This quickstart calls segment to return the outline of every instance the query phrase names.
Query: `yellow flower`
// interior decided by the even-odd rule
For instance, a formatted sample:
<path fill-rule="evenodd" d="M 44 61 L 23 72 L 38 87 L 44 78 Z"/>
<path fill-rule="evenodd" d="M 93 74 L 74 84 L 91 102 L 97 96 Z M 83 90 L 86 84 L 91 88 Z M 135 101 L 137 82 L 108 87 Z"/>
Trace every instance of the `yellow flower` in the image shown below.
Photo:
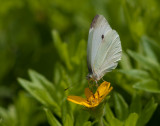
<path fill-rule="evenodd" d="M 112 87 L 110 87 L 110 83 L 105 81 L 98 87 L 98 88 L 96 92 L 95 93 L 94 95 L 89 88 L 86 88 L 85 91 L 86 99 L 83 98 L 78 96 L 68 96 L 67 100 L 68 100 L 74 103 L 82 105 L 86 107 L 91 108 L 98 106 L 105 97 L 112 89 Z"/>

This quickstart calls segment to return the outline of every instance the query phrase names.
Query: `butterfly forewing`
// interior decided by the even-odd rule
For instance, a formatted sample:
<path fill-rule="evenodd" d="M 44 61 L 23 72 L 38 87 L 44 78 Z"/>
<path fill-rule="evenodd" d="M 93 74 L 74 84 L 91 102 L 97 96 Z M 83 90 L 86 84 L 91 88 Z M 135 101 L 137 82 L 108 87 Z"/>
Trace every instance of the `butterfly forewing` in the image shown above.
<path fill-rule="evenodd" d="M 101 43 L 104 38 L 105 34 L 110 30 L 111 30 L 111 29 L 108 23 L 105 18 L 101 15 L 97 15 L 97 17 L 96 15 L 91 24 L 91 26 L 89 32 L 88 42 L 87 51 L 87 61 L 89 72 L 92 72 L 93 71 L 93 67 L 96 55 L 99 47 Z"/>
<path fill-rule="evenodd" d="M 91 74 L 95 73 L 93 74 L 97 77 L 93 77 L 97 79 L 98 80 L 102 78 L 105 73 L 109 72 L 114 69 L 115 69 L 118 63 L 118 62 L 121 58 L 121 53 L 122 49 L 121 48 L 121 44 L 119 36 L 115 30 L 112 30 L 107 21 L 102 15 L 98 15 L 93 19 L 89 33 L 88 41 L 87 54 L 87 60 L 89 72 Z"/>
<path fill-rule="evenodd" d="M 116 31 L 112 30 L 113 31 L 108 32 L 104 38 L 104 40 L 99 47 L 99 49 L 95 58 L 94 67 L 95 65 L 94 70 L 95 72 L 102 71 L 106 69 L 106 68 L 109 69 L 110 69 L 109 65 L 114 64 L 116 65 L 111 67 L 112 69 L 116 68 L 117 64 L 116 62 L 118 62 L 120 60 L 121 56 L 121 46 L 119 36 Z M 109 70 L 105 70 L 107 71 Z"/>

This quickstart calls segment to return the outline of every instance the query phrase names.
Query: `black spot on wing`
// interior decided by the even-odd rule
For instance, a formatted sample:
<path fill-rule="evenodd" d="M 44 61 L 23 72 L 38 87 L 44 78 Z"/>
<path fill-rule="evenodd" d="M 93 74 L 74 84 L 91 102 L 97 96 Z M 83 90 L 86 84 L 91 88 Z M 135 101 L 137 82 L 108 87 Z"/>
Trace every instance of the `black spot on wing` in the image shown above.
<path fill-rule="evenodd" d="M 102 33 L 101 39 L 102 37 L 102 41 L 104 39 L 104 35 Z"/>
<path fill-rule="evenodd" d="M 96 15 L 93 20 L 91 24 L 90 28 L 93 28 L 95 25 L 99 16 L 100 15 Z"/>

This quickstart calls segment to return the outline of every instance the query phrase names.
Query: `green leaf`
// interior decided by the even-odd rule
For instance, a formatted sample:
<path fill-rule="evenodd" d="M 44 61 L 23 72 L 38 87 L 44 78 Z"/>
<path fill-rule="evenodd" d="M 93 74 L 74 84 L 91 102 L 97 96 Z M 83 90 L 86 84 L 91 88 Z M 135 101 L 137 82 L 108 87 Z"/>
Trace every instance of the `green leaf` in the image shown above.
<path fill-rule="evenodd" d="M 110 126 L 104 118 L 103 119 L 104 126 Z"/>
<path fill-rule="evenodd" d="M 106 112 L 105 117 L 110 126 L 123 126 L 123 122 L 122 122 L 116 118 L 115 119 L 114 115 L 111 110 L 108 104 L 106 104 Z"/>
<path fill-rule="evenodd" d="M 144 108 L 139 116 L 138 123 L 137 121 L 137 126 L 145 126 L 143 125 L 147 124 L 148 120 L 149 121 L 157 107 L 158 104 L 156 103 L 155 102 L 153 98 L 145 105 L 145 107 Z"/>
<path fill-rule="evenodd" d="M 71 115 L 67 114 L 65 120 L 64 124 L 62 125 L 67 126 L 73 126 L 73 119 L 69 116 Z"/>
<path fill-rule="evenodd" d="M 0 118 L 2 125 L 3 126 L 17 126 L 18 123 L 18 119 L 15 106 L 11 105 L 10 105 L 8 109 L 3 109 L 5 108 L 0 107 Z"/>
<path fill-rule="evenodd" d="M 153 93 L 160 93 L 160 86 L 158 82 L 154 80 L 150 79 L 146 80 L 144 80 L 136 83 L 136 84 L 133 85 L 134 88 L 142 90 Z"/>
<path fill-rule="evenodd" d="M 18 125 L 21 126 L 34 126 L 39 123 L 42 122 L 46 121 L 46 118 L 44 118 L 45 116 L 43 111 L 37 109 L 37 105 L 38 105 L 36 100 L 29 96 L 28 93 L 21 91 L 18 93 L 18 97 L 15 102 L 17 117 L 18 115 Z M 39 112 L 38 113 L 38 114 L 35 113 Z"/>
<path fill-rule="evenodd" d="M 93 124 L 89 121 L 88 121 L 84 123 L 83 126 L 91 126 Z"/>
<path fill-rule="evenodd" d="M 82 60 L 86 54 L 86 42 L 83 40 L 81 40 L 78 45 L 73 57 L 72 56 L 71 61 L 75 64 L 79 65 L 82 61 Z"/>
<path fill-rule="evenodd" d="M 61 109 L 62 111 L 62 121 L 64 125 L 68 125 L 66 124 L 70 125 L 68 126 L 73 125 L 73 120 L 74 122 L 73 118 L 73 114 L 70 106 L 68 101 L 64 100 L 66 101 L 63 101 L 61 108 L 63 109 Z M 68 121 L 70 122 L 67 122 Z M 72 124 L 69 124 L 70 123 Z"/>
<path fill-rule="evenodd" d="M 54 73 L 53 77 L 54 75 L 53 80 L 54 84 L 58 85 L 60 82 L 62 77 L 61 76 L 61 75 L 60 66 L 61 68 L 60 64 L 56 63 L 55 67 L 54 68 Z"/>
<path fill-rule="evenodd" d="M 159 74 L 160 72 L 160 65 L 156 62 L 151 59 L 137 53 L 130 50 L 128 50 L 129 55 L 133 58 L 140 63 L 141 66 L 147 69 L 152 71 L 154 73 L 155 72 Z"/>
<path fill-rule="evenodd" d="M 21 78 L 18 78 L 18 80 L 22 87 L 23 87 L 34 97 L 40 102 L 45 105 L 49 107 L 53 108 L 53 109 L 58 116 L 60 116 L 60 107 L 54 100 L 49 93 L 42 85 L 40 86 L 39 86 L 36 84 Z"/>
<path fill-rule="evenodd" d="M 141 79 L 141 80 L 145 78 L 149 78 L 151 76 L 148 74 L 149 73 L 143 70 L 133 69 L 129 70 L 125 70 L 121 69 L 122 70 L 118 70 L 122 73 L 123 73 L 128 76 L 132 77 L 132 79 Z"/>
<path fill-rule="evenodd" d="M 136 93 L 135 92 L 132 98 L 132 101 L 130 107 L 130 113 L 137 113 L 137 114 L 141 113 L 142 104 L 140 94 Z M 137 105 L 137 103 L 138 103 L 138 104 Z"/>
<path fill-rule="evenodd" d="M 120 62 L 121 67 L 125 70 L 128 70 L 132 68 L 131 62 L 128 55 L 124 52 L 122 52 L 122 60 Z"/>
<path fill-rule="evenodd" d="M 51 126 L 62 126 L 58 120 L 57 120 L 49 109 L 45 108 L 44 109 L 44 110 L 46 113 L 48 121 Z"/>
<path fill-rule="evenodd" d="M 115 92 L 113 95 L 114 99 L 115 110 L 116 116 L 119 118 L 117 119 L 124 120 L 125 120 L 128 115 L 128 106 L 124 99 L 123 98 L 120 94 Z"/>
<path fill-rule="evenodd" d="M 55 89 L 53 85 L 54 84 L 49 81 L 42 75 L 35 71 L 31 69 L 29 69 L 28 74 L 29 72 L 29 76 L 34 84 L 37 84 L 37 86 L 44 86 L 50 88 L 55 91 Z"/>
<path fill-rule="evenodd" d="M 136 113 L 131 113 L 126 120 L 124 126 L 136 126 L 136 125 L 138 118 L 138 114 Z"/>
<path fill-rule="evenodd" d="M 18 78 L 18 81 L 23 88 L 24 88 L 32 95 L 40 102 L 43 104 L 47 104 L 45 100 L 43 100 L 40 96 L 39 98 L 39 94 L 35 93 L 36 87 L 37 86 L 31 83 L 31 82 L 21 78 Z M 38 88 L 40 88 L 39 86 Z M 41 86 L 41 88 L 42 88 L 42 87 Z"/>
<path fill-rule="evenodd" d="M 51 94 L 51 96 L 54 100 L 55 101 L 58 103 L 59 99 L 57 96 L 56 94 L 55 96 L 55 92 L 57 92 L 57 91 L 54 84 L 49 81 L 42 75 L 33 70 L 30 69 L 28 72 L 30 77 L 32 81 L 33 84 L 34 82 L 34 86 L 35 85 L 40 88 L 40 87 L 45 90 L 46 90 L 46 93 L 47 91 L 50 96 Z"/>
<path fill-rule="evenodd" d="M 75 122 L 75 126 L 81 126 L 84 122 L 88 121 L 90 116 L 89 112 L 83 110 L 77 109 L 73 112 L 75 112 L 74 116 Z"/>
<path fill-rule="evenodd" d="M 158 56 L 160 55 L 160 46 L 159 43 L 150 38 L 148 36 L 143 36 L 142 40 L 148 44 L 149 47 L 148 48 L 152 48 L 152 50 L 151 50 L 152 52 L 149 51 L 149 53 L 147 52 L 147 50 L 146 50 L 146 53 L 148 53 L 148 55 L 150 55 L 150 57 L 152 57 L 152 59 L 155 59 L 156 62 L 158 60 L 157 58 L 159 58 Z M 155 56 L 155 55 L 157 55 Z M 155 54 L 156 53 L 156 54 Z"/>
<path fill-rule="evenodd" d="M 148 57 L 156 62 L 158 62 L 157 58 L 155 54 L 155 53 L 151 47 L 150 42 L 149 43 L 150 39 L 146 36 L 143 36 L 142 39 L 142 43 L 144 48 L 143 48 L 147 56 Z"/>
<path fill-rule="evenodd" d="M 68 69 L 71 70 L 73 69 L 69 59 L 70 59 L 69 52 L 68 51 L 68 47 L 67 43 L 61 41 L 60 37 L 57 31 L 53 30 L 52 33 L 53 38 L 54 40 L 54 44 L 58 52 L 60 57 L 63 62 L 64 63 L 65 63 Z"/>

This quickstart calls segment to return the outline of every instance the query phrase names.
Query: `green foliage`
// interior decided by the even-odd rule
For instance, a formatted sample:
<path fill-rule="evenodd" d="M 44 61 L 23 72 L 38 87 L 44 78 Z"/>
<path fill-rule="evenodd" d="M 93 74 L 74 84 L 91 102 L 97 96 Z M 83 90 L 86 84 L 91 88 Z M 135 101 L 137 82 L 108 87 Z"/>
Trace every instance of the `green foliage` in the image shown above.
<path fill-rule="evenodd" d="M 155 102 L 153 98 L 151 99 L 150 100 L 146 105 L 142 106 L 142 102 L 139 97 L 140 96 L 134 96 L 130 106 L 128 107 L 127 103 L 125 101 L 121 95 L 115 92 L 114 95 L 115 105 L 114 110 L 115 108 L 115 116 L 111 109 L 108 103 L 106 106 L 106 112 L 105 116 L 106 122 L 108 122 L 107 126 L 118 126 L 116 125 L 125 126 L 145 126 L 152 116 L 153 113 L 156 109 L 158 104 L 156 103 Z"/>
<path fill-rule="evenodd" d="M 16 122 L 17 118 L 16 116 L 15 107 L 13 106 L 11 106 L 7 109 L 9 110 L 6 110 L 2 108 L 0 108 L 1 121 L 1 125 L 4 126 L 12 125 L 15 126 L 17 125 L 17 120 Z"/>
<path fill-rule="evenodd" d="M 138 69 L 131 69 L 130 71 L 124 70 L 122 70 L 120 71 L 128 76 L 130 76 L 136 80 L 138 81 L 133 85 L 134 88 L 142 90 L 153 93 L 160 93 L 160 86 L 159 82 L 160 82 L 159 78 L 160 70 L 160 65 L 158 61 L 158 57 L 155 52 L 154 50 L 159 49 L 160 49 L 160 46 L 156 44 L 156 42 L 152 40 L 147 37 L 142 37 L 142 46 L 141 48 L 143 49 L 141 55 L 140 53 L 134 52 L 130 50 L 128 52 L 131 57 L 137 61 L 136 64 L 136 65 Z"/>
<path fill-rule="evenodd" d="M 28 81 L 24 79 L 20 78 L 18 80 L 21 85 L 35 98 L 42 104 L 43 104 L 45 108 L 44 109 L 46 113 L 48 121 L 49 121 L 50 125 L 57 125 L 72 126 L 73 124 L 73 115 L 74 113 L 70 110 L 72 109 L 71 107 L 66 100 L 66 95 L 64 89 L 65 89 L 63 83 L 55 84 L 53 84 L 50 82 L 44 77 L 38 73 L 32 70 L 29 70 L 29 73 L 31 80 L 32 81 Z M 85 123 L 84 119 L 85 120 L 87 120 L 86 116 L 87 117 L 89 113 L 85 114 L 85 117 L 83 112 L 81 115 L 79 112 L 78 112 L 80 117 L 77 117 L 82 120 L 80 120 L 76 119 L 76 122 L 77 126 L 83 122 Z M 56 117 L 61 118 L 61 122 L 58 121 Z M 60 90 L 55 90 L 55 89 L 59 89 Z M 77 110 L 74 112 L 78 111 L 80 111 L 78 110 Z M 52 113 L 53 111 L 54 115 Z M 86 118 L 81 118 L 84 117 Z M 60 85 L 61 84 L 63 85 Z"/>
<path fill-rule="evenodd" d="M 151 118 L 153 113 L 157 107 L 157 103 L 154 102 L 154 99 L 151 99 L 145 106 L 141 113 L 139 117 L 138 124 L 138 126 L 142 126 L 146 124 L 150 119 Z"/>
<path fill-rule="evenodd" d="M 51 126 L 58 125 L 56 126 L 61 126 L 60 122 L 56 119 L 48 109 L 44 109 L 46 113 L 48 119 L 48 123 L 49 122 Z"/>
<path fill-rule="evenodd" d="M 32 82 L 19 78 L 18 80 L 23 87 L 27 90 L 39 101 L 46 106 L 51 107 L 54 109 L 55 115 L 56 113 L 59 117 L 60 115 L 60 106 L 58 104 L 58 99 L 62 97 L 60 96 L 59 98 L 57 94 L 58 94 L 58 91 L 55 95 L 56 90 L 54 86 L 53 86 L 51 82 L 50 82 L 45 78 L 41 75 L 35 72 L 36 71 L 29 70 L 29 74 L 31 78 Z"/>
<path fill-rule="evenodd" d="M 136 126 L 138 118 L 138 114 L 134 113 L 131 113 L 126 120 L 124 126 Z"/>
<path fill-rule="evenodd" d="M 95 126 L 98 124 L 84 108 L 69 102 L 66 99 L 68 95 L 84 96 L 84 90 L 88 85 L 86 78 L 87 72 L 86 55 L 88 30 L 93 17 L 97 14 L 101 14 L 105 16 L 112 28 L 116 30 L 120 36 L 123 49 L 123 55 L 118 67 L 118 70 L 108 73 L 104 76 L 104 80 L 111 82 L 113 89 L 109 99 L 106 100 L 104 116 L 101 122 L 106 126 L 159 126 L 159 107 L 160 100 L 159 96 L 160 90 L 160 80 L 159 76 L 160 72 L 160 33 L 160 23 L 160 2 L 157 0 L 91 0 L 88 1 L 84 0 L 79 1 L 71 0 L 66 2 L 66 0 L 17 0 L 13 1 L 9 0 L 0 1 L 0 3 L 0 90 L 0 125 L 5 126 L 41 126 L 46 125 L 57 126 Z M 28 93 L 24 92 L 25 89 Z"/>
<path fill-rule="evenodd" d="M 54 125 L 55 124 L 60 126 L 61 125 L 69 126 L 75 124 L 76 126 L 84 124 L 84 125 L 89 124 L 90 126 L 91 122 L 88 122 L 89 117 L 88 113 L 84 113 L 84 110 L 80 110 L 80 108 L 76 108 L 72 109 L 72 106 L 66 101 L 65 94 L 61 95 L 63 96 L 58 96 L 59 92 L 54 90 L 57 89 L 62 86 L 60 85 L 51 84 L 46 78 L 32 70 L 28 71 L 32 81 L 32 82 L 22 79 L 18 79 L 21 85 L 33 95 L 40 102 L 46 106 L 44 107 L 48 107 L 43 109 L 45 110 L 50 125 Z M 110 108 L 108 103 L 104 106 L 106 106 L 106 112 L 104 116 L 106 120 L 106 122 L 104 119 L 103 123 L 108 125 L 111 126 L 122 125 L 128 126 L 131 124 L 134 126 L 143 126 L 149 121 L 152 116 L 153 112 L 155 111 L 157 107 L 157 103 L 155 103 L 153 98 L 144 106 L 142 106 L 142 103 L 139 96 L 134 96 L 130 106 L 130 108 L 122 96 L 118 93 L 114 92 L 113 96 L 114 104 L 115 116 L 114 114 Z M 58 119 L 58 118 L 60 118 L 60 123 Z M 54 92 L 54 95 L 51 94 Z M 134 120 L 134 123 L 131 122 Z M 58 100 L 61 99 L 63 100 Z M 138 102 L 139 104 L 136 103 Z M 73 117 L 75 116 L 76 118 Z"/>
<path fill-rule="evenodd" d="M 44 114 L 38 108 L 39 104 L 37 104 L 37 102 L 27 94 L 23 92 L 19 92 L 19 96 L 18 97 L 14 103 L 14 105 L 10 105 L 7 109 L 0 107 L 0 119 L 1 117 L 0 125 L 5 126 L 18 126 L 18 125 L 22 126 L 26 126 L 30 125 L 31 126 L 35 126 L 40 124 L 44 122 L 46 122 Z"/>

